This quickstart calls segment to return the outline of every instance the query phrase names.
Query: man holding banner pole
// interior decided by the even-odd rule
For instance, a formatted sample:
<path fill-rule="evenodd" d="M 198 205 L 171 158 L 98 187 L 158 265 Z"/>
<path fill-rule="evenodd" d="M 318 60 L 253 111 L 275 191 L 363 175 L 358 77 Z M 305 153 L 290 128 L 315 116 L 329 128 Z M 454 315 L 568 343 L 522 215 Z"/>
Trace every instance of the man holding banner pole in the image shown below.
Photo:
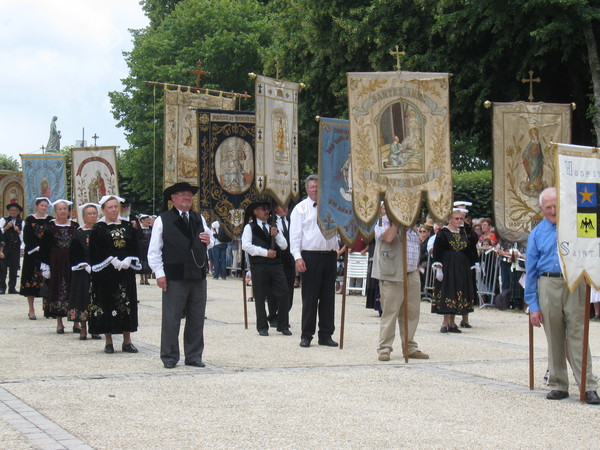
<path fill-rule="evenodd" d="M 545 218 L 530 234 L 527 247 L 525 300 L 529 307 L 531 324 L 539 328 L 543 323 L 548 345 L 548 358 L 550 374 L 549 380 L 552 390 L 546 395 L 548 400 L 558 400 L 567 398 L 569 385 L 565 344 L 566 339 L 570 362 L 576 381 L 580 382 L 582 375 L 582 352 L 584 328 L 585 282 L 580 282 L 571 293 L 568 288 L 563 275 L 559 261 L 557 239 L 557 213 L 556 209 L 557 193 L 555 188 L 547 188 L 539 196 L 539 207 Z M 585 394 L 585 401 L 589 404 L 600 404 L 600 398 L 597 393 L 597 382 L 592 373 L 591 355 L 588 347 Z"/>

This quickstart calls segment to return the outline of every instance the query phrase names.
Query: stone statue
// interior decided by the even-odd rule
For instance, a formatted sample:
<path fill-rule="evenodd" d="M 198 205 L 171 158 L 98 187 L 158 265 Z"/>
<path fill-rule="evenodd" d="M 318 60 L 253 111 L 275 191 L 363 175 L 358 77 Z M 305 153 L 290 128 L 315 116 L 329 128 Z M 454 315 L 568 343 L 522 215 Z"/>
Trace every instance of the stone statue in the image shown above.
<path fill-rule="evenodd" d="M 60 131 L 58 131 L 56 126 L 56 122 L 58 118 L 57 116 L 53 116 L 50 127 L 50 133 L 47 145 L 45 151 L 51 153 L 58 153 L 60 150 L 60 140 L 61 136 Z"/>

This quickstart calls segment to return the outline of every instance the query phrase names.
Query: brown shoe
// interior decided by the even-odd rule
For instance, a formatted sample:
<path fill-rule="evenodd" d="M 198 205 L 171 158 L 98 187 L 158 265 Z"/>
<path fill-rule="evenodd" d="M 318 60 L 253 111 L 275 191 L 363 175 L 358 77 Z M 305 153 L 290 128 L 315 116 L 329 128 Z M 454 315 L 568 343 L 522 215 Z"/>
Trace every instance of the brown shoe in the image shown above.
<path fill-rule="evenodd" d="M 419 350 L 418 350 L 409 355 L 409 359 L 429 359 L 429 355 L 424 353 Z"/>
<path fill-rule="evenodd" d="M 380 354 L 379 352 L 378 360 L 381 361 L 390 361 L 390 353 L 388 352 L 381 352 Z"/>

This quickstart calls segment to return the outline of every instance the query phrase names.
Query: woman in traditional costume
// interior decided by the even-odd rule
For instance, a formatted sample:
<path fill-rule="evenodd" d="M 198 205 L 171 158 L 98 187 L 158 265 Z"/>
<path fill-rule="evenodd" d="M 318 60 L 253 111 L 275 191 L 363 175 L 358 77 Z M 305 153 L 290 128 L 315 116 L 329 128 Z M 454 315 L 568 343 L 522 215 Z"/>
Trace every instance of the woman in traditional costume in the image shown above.
<path fill-rule="evenodd" d="M 138 240 L 140 261 L 142 268 L 139 272 L 140 276 L 140 285 L 150 285 L 148 279 L 152 272 L 152 271 L 148 263 L 148 256 L 147 256 L 152 230 L 150 224 L 150 216 L 146 215 L 141 215 L 139 218 L 139 226 L 136 231 Z"/>

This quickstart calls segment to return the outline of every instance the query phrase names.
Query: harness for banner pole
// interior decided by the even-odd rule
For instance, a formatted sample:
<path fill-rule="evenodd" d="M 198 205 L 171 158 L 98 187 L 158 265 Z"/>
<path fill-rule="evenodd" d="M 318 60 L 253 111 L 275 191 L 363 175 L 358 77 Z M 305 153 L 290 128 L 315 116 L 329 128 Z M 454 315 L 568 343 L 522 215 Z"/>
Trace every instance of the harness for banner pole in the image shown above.
<path fill-rule="evenodd" d="M 405 363 L 408 363 L 409 359 L 408 350 L 408 282 L 407 259 L 407 232 L 408 230 L 405 226 L 402 232 L 403 248 L 403 287 L 404 303 L 403 305 L 404 317 L 403 321 L 404 325 L 403 340 L 403 351 L 404 355 Z"/>
<path fill-rule="evenodd" d="M 584 314 L 583 346 L 582 355 L 581 375 L 580 390 L 580 402 L 583 403 L 585 402 L 586 385 L 587 377 L 587 366 L 589 338 L 590 304 L 590 298 L 591 290 L 590 285 L 586 283 L 586 296 Z"/>
<path fill-rule="evenodd" d="M 342 287 L 342 307 L 341 312 L 340 335 L 340 344 L 339 346 L 340 350 L 343 349 L 344 343 L 345 315 L 346 297 L 346 286 L 347 278 L 348 262 L 350 250 L 349 247 L 346 247 L 344 266 L 343 278 Z"/>

